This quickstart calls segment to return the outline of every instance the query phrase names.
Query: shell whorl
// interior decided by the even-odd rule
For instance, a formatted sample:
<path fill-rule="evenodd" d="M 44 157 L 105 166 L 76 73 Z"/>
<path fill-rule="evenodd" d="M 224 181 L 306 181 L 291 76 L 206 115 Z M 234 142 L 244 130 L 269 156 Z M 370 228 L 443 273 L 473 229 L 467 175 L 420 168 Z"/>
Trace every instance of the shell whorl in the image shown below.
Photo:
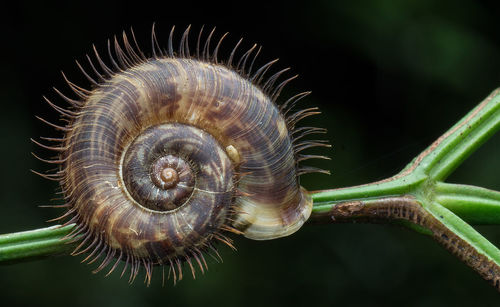
<path fill-rule="evenodd" d="M 190 54 L 188 44 L 189 27 L 182 37 L 178 55 L 173 52 L 171 31 L 168 53 L 160 50 L 153 31 L 153 57 L 147 58 L 138 47 L 133 48 L 124 33 L 124 48 L 115 41 L 115 57 L 111 59 L 114 69 L 107 67 L 96 52 L 96 58 L 103 72 L 98 72 L 93 62 L 89 60 L 97 81 L 84 71 L 95 87 L 89 92 L 67 81 L 81 99 L 77 101 L 62 96 L 74 106 L 69 111 L 49 102 L 70 123 L 64 127 L 50 124 L 65 132 L 60 147 L 41 146 L 60 151 L 59 159 L 50 162 L 62 164 L 57 174 L 43 175 L 51 179 L 60 179 L 68 210 L 62 217 L 72 217 L 66 224 L 75 222 L 77 226 L 69 237 L 81 241 L 73 254 L 90 252 L 86 259 L 93 261 L 104 254 L 104 260 L 96 271 L 102 270 L 113 258 L 118 258 L 110 273 L 121 259 L 131 264 L 131 281 L 135 278 L 140 266 L 145 267 L 149 284 L 153 265 L 169 265 L 175 279 L 181 276 L 181 262 L 187 262 L 193 271 L 191 259 L 195 259 L 202 271 L 205 264 L 202 251 L 214 250 L 213 239 L 232 245 L 222 231 L 241 233 L 251 239 L 264 240 L 285 236 L 297 231 L 308 218 L 312 207 L 311 196 L 299 185 L 298 174 L 322 170 L 297 166 L 299 161 L 319 157 L 299 154 L 306 148 L 328 145 L 321 141 L 297 141 L 307 134 L 325 132 L 317 128 L 295 128 L 295 124 L 304 117 L 318 113 L 316 107 L 289 114 L 295 103 L 306 94 L 298 94 L 279 107 L 273 102 L 289 79 L 273 86 L 284 70 L 273 75 L 263 84 L 262 78 L 274 61 L 251 73 L 254 57 L 248 69 L 247 62 L 255 47 L 244 54 L 236 66 L 231 63 L 238 44 L 225 64 L 218 63 L 217 54 L 221 41 L 210 55 L 211 32 L 200 55 L 200 38 L 198 38 L 196 56 Z"/>

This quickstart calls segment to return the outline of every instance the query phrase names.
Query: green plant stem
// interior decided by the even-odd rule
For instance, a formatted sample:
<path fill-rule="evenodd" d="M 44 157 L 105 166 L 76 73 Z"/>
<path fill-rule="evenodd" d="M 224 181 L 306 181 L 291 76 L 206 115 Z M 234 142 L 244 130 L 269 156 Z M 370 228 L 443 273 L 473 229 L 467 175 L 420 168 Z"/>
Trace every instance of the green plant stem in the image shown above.
<path fill-rule="evenodd" d="M 358 186 L 311 192 L 314 203 L 310 221 L 318 223 L 372 222 L 397 223 L 432 237 L 500 290 L 500 250 L 481 235 L 468 224 L 500 224 L 500 192 L 468 185 L 446 183 L 442 182 L 471 154 L 500 128 L 500 91 L 496 90 L 487 98 L 407 165 L 400 173 L 384 180 Z M 73 224 L 62 228 L 52 227 L 0 236 L 0 263 L 28 260 L 50 255 L 67 253 L 73 246 L 62 239 L 71 231 Z"/>
<path fill-rule="evenodd" d="M 64 236 L 68 234 L 75 225 L 69 225 L 64 227 L 54 226 L 29 231 L 0 235 L 0 263 L 5 264 L 17 263 L 17 262 L 34 260 L 48 256 L 66 254 L 71 250 L 72 246 L 69 244 L 65 244 Z"/>
<path fill-rule="evenodd" d="M 436 201 L 460 217 L 468 223 L 477 225 L 484 224 L 500 224 L 500 192 L 495 191 L 480 187 L 468 185 L 443 183 L 444 182 L 438 182 L 435 187 L 436 191 Z"/>
<path fill-rule="evenodd" d="M 500 92 L 496 89 L 493 93 L 443 135 L 434 142 L 397 175 L 379 182 L 343 189 L 318 191 L 312 196 L 315 202 L 312 215 L 313 220 L 329 222 L 343 221 L 350 218 L 371 221 L 378 221 L 383 217 L 390 222 L 402 221 L 404 225 L 421 232 L 433 235 L 436 240 L 479 273 L 484 278 L 500 290 L 500 250 L 465 222 L 488 223 L 500 223 L 500 193 L 479 187 L 446 183 L 442 182 L 473 152 L 500 128 Z M 411 217 L 400 212 L 411 211 Z M 415 201 L 407 201 L 408 197 Z"/>

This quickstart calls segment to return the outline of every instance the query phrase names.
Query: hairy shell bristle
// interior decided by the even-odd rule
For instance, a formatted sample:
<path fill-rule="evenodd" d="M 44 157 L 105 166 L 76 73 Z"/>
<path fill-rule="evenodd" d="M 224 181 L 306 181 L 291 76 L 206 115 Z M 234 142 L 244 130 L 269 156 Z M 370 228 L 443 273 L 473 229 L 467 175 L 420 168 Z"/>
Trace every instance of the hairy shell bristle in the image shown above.
<path fill-rule="evenodd" d="M 65 188 L 67 180 L 65 166 L 68 157 L 63 154 L 68 148 L 67 133 L 74 129 L 73 122 L 84 114 L 86 102 L 93 92 L 118 74 L 156 59 L 171 58 L 194 59 L 198 61 L 224 66 L 234 71 L 260 89 L 272 102 L 276 102 L 284 87 L 298 76 L 294 75 L 278 82 L 291 69 L 285 68 L 270 74 L 278 59 L 273 60 L 255 69 L 258 57 L 261 53 L 261 47 L 255 43 L 238 57 L 239 49 L 242 45 L 243 39 L 239 39 L 232 49 L 227 60 L 223 61 L 218 57 L 228 32 L 216 38 L 215 27 L 204 35 L 202 26 L 197 36 L 195 48 L 190 48 L 190 36 L 191 26 L 187 27 L 180 38 L 178 47 L 174 48 L 175 26 L 170 31 L 166 50 L 160 48 L 154 24 L 151 33 L 151 58 L 140 49 L 132 28 L 128 33 L 123 32 L 120 39 L 116 36 L 107 42 L 108 59 L 104 60 L 94 45 L 92 46 L 93 58 L 89 55 L 85 55 L 86 63 L 76 61 L 76 65 L 83 75 L 90 83 L 92 89 L 86 89 L 71 82 L 63 72 L 62 75 L 69 88 L 77 98 L 71 98 L 54 88 L 57 95 L 70 106 L 64 108 L 44 97 L 45 102 L 60 115 L 62 124 L 52 122 L 37 116 L 36 118 L 64 134 L 61 138 L 43 137 L 39 139 L 56 144 L 48 144 L 32 139 L 33 143 L 43 149 L 57 153 L 55 158 L 44 159 L 33 153 L 38 160 L 51 164 L 61 165 L 57 171 L 50 173 L 32 172 L 44 178 L 61 182 L 61 191 L 67 203 L 63 205 L 54 205 L 49 207 L 70 207 L 64 214 L 50 221 L 66 220 L 65 225 L 77 223 L 75 227 L 64 239 L 77 244 L 71 255 L 87 254 L 82 261 L 89 264 L 102 260 L 92 272 L 96 273 L 111 265 L 105 276 L 107 276 L 117 269 L 120 264 L 124 262 L 121 277 L 129 270 L 128 280 L 131 284 L 136 278 L 142 266 L 145 272 L 144 282 L 149 285 L 152 279 L 154 265 L 159 264 L 145 258 L 141 259 L 123 250 L 112 248 L 102 235 L 94 232 L 71 205 L 74 205 L 73 194 Z M 278 107 L 285 120 L 293 146 L 293 155 L 295 156 L 297 176 L 313 172 L 330 173 L 326 170 L 298 165 L 303 161 L 313 159 L 329 159 L 321 155 L 305 155 L 300 152 L 315 147 L 330 147 L 325 140 L 303 140 L 308 134 L 326 134 L 326 129 L 311 127 L 294 128 L 300 121 L 309 116 L 320 114 L 317 108 L 296 109 L 297 104 L 311 92 L 302 92 L 290 98 Z M 199 248 L 195 246 L 187 250 L 183 256 L 172 257 L 160 264 L 169 266 L 167 278 L 172 278 L 174 284 L 183 278 L 183 267 L 187 267 L 194 279 L 197 268 L 203 273 L 208 269 L 204 254 L 222 263 L 222 258 L 212 242 L 220 242 L 234 249 L 233 241 L 222 232 L 242 234 L 242 230 L 232 227 L 234 214 L 246 214 L 239 208 L 232 207 L 226 222 L 216 231 L 210 234 L 215 241 L 209 241 Z M 235 176 L 236 183 L 252 172 L 237 172 Z M 245 192 L 235 188 L 234 197 L 247 196 Z M 162 281 L 166 274 L 162 268 Z M 78 195 L 82 198 L 88 195 Z"/>

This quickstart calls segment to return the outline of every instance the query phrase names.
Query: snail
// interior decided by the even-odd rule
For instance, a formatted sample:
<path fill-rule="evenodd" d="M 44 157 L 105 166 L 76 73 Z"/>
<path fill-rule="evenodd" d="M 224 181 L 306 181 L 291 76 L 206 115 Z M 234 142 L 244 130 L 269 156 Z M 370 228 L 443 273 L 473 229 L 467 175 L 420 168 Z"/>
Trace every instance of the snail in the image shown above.
<path fill-rule="evenodd" d="M 129 282 L 133 282 L 142 266 L 145 270 L 145 281 L 149 286 L 154 266 L 168 267 L 174 282 L 182 279 L 182 268 L 186 263 L 195 278 L 195 266 L 203 272 L 208 268 L 203 253 L 218 254 L 215 243 L 220 242 L 233 247 L 230 232 L 256 240 L 267 240 L 289 235 L 297 231 L 310 216 L 313 201 L 308 193 L 299 183 L 299 175 L 315 172 L 329 173 L 321 169 L 299 165 L 304 160 L 328 157 L 303 154 L 303 150 L 316 146 L 329 147 L 325 140 L 303 140 L 307 135 L 327 132 L 321 128 L 296 126 L 301 119 L 320 113 L 316 107 L 295 111 L 296 104 L 310 92 L 295 95 L 279 105 L 276 102 L 284 86 L 297 76 L 278 81 L 288 68 L 266 77 L 276 59 L 255 70 L 254 65 L 261 48 L 254 45 L 238 57 L 241 39 L 235 44 L 226 62 L 218 59 L 218 52 L 227 34 L 220 36 L 215 47 L 211 46 L 215 32 L 215 28 L 204 38 L 202 26 L 196 41 L 196 48 L 191 48 L 189 41 L 190 25 L 182 34 L 178 50 L 174 48 L 174 26 L 170 32 L 167 49 L 161 49 L 152 26 L 152 56 L 147 56 L 139 47 L 132 30 L 129 35 L 123 31 L 121 44 L 116 37 L 107 44 L 111 65 L 107 65 L 94 46 L 95 61 L 87 55 L 88 69 L 76 61 L 77 65 L 92 85 L 90 91 L 74 84 L 63 74 L 65 80 L 78 99 L 71 98 L 54 89 L 70 107 L 62 107 L 44 97 L 47 103 L 61 115 L 62 125 L 39 119 L 63 133 L 61 138 L 40 138 L 46 142 L 33 140 L 39 147 L 57 152 L 57 158 L 49 160 L 36 157 L 44 162 L 59 165 L 55 173 L 36 173 L 47 179 L 59 181 L 64 204 L 51 207 L 66 207 L 66 212 L 54 220 L 65 220 L 64 225 L 77 224 L 66 238 L 77 245 L 71 255 L 88 254 L 82 262 L 102 261 L 94 273 L 112 264 L 107 275 L 114 271 L 120 262 L 125 262 L 121 275 L 130 269 Z"/>

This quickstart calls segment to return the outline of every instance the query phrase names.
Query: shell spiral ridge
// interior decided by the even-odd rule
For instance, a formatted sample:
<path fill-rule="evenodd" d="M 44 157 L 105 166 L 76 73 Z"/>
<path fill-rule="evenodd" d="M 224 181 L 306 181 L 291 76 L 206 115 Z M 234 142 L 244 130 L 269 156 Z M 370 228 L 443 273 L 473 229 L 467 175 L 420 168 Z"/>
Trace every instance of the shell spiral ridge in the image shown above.
<path fill-rule="evenodd" d="M 167 265 L 174 281 L 182 279 L 182 263 L 187 263 L 193 275 L 195 265 L 203 272 L 207 266 L 203 253 L 210 252 L 218 256 L 214 240 L 233 246 L 225 231 L 234 232 L 252 239 L 263 240 L 285 236 L 297 231 L 308 218 L 312 207 L 311 196 L 299 185 L 298 176 L 305 173 L 327 171 L 298 165 L 303 160 L 327 157 L 301 154 L 303 150 L 318 146 L 329 146 L 324 140 L 312 141 L 302 139 L 309 134 L 324 133 L 325 129 L 308 127 L 295 128 L 297 121 L 320 112 L 316 108 L 294 111 L 296 103 L 309 93 L 300 93 L 279 106 L 275 102 L 282 89 L 294 76 L 276 84 L 286 69 L 264 78 L 275 60 L 252 72 L 255 59 L 260 51 L 255 45 L 242 55 L 236 64 L 232 64 L 241 39 L 223 64 L 216 56 L 226 34 L 222 36 L 213 50 L 209 46 L 215 31 L 210 32 L 202 47 L 202 27 L 196 45 L 196 55 L 189 52 L 189 26 L 182 35 L 178 52 L 174 52 L 172 27 L 166 51 L 160 50 L 153 27 L 152 37 L 153 57 L 146 57 L 136 42 L 132 31 L 132 44 L 124 31 L 122 44 L 114 39 L 114 50 L 107 44 L 112 67 L 107 66 L 94 48 L 96 61 L 87 56 L 94 78 L 77 62 L 83 73 L 93 85 L 92 90 L 86 90 L 65 79 L 79 99 L 72 99 L 55 90 L 71 107 L 63 108 L 45 99 L 69 124 L 62 126 L 40 119 L 64 133 L 63 138 L 44 138 L 60 145 L 54 146 L 33 141 L 43 148 L 58 151 L 58 159 L 42 161 L 61 165 L 56 173 L 39 174 L 48 179 L 60 181 L 66 208 L 65 214 L 54 220 L 65 219 L 65 225 L 76 223 L 75 229 L 67 236 L 72 241 L 79 242 L 73 254 L 89 253 L 84 260 L 91 262 L 104 258 L 95 271 L 100 271 L 114 261 L 108 274 L 115 270 L 121 261 L 125 261 L 122 276 L 129 265 L 131 283 L 143 266 L 146 272 L 146 283 L 150 283 L 153 265 Z"/>

